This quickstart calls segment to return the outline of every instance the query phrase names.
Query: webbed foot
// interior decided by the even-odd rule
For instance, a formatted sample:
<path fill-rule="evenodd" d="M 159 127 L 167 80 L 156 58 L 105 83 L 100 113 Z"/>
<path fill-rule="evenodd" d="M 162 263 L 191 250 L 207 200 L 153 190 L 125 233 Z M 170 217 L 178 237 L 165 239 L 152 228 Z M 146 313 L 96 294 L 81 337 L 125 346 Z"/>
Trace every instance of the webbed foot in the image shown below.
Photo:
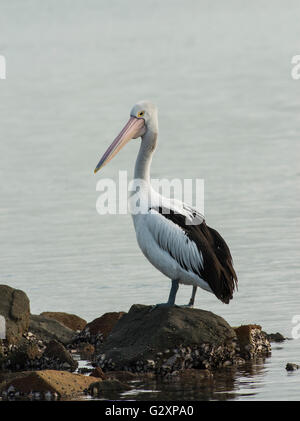
<path fill-rule="evenodd" d="M 155 305 L 153 305 L 149 311 L 151 312 L 157 308 L 160 307 L 179 307 L 178 305 L 171 303 L 167 302 L 165 303 L 159 303 Z"/>

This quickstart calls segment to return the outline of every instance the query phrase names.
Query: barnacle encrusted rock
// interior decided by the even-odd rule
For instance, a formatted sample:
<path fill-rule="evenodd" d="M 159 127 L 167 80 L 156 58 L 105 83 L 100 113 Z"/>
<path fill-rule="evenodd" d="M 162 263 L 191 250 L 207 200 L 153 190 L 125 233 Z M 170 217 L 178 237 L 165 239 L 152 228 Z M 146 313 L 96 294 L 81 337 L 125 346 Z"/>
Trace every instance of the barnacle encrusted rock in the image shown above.
<path fill-rule="evenodd" d="M 99 378 L 77 374 L 73 374 L 65 371 L 45 370 L 40 371 L 22 372 L 14 373 L 13 377 L 5 380 L 0 384 L 0 395 L 5 398 L 10 397 L 24 396 L 44 400 L 55 400 L 61 397 L 72 397 L 81 394 L 94 382 L 99 382 Z"/>
<path fill-rule="evenodd" d="M 234 365 L 243 364 L 246 359 L 251 359 L 257 356 L 267 355 L 271 349 L 267 336 L 261 331 L 261 327 L 257 325 L 249 325 L 233 328 L 221 317 L 211 312 L 198 309 L 175 307 L 158 307 L 154 309 L 150 306 L 140 305 L 133 305 L 128 313 L 120 319 L 104 343 L 100 347 L 95 359 L 96 364 L 104 370 L 125 370 L 133 372 L 153 372 L 157 374 L 165 374 L 180 370 L 193 368 L 200 369 L 213 369 Z"/>
<path fill-rule="evenodd" d="M 47 359 L 49 360 L 54 359 L 58 365 L 62 367 L 62 369 L 64 369 L 70 371 L 75 371 L 78 366 L 78 362 L 74 360 L 69 351 L 60 343 L 55 340 L 51 340 L 48 344 L 43 354 L 43 359 Z"/>
<path fill-rule="evenodd" d="M 62 344 L 57 341 L 53 340 L 47 344 L 40 340 L 31 332 L 27 332 L 19 343 L 18 345 L 3 346 L 0 356 L 0 372 L 3 370 L 41 370 L 46 369 L 70 371 L 70 372 L 75 371 L 79 364 L 73 358 L 69 351 Z"/>
<path fill-rule="evenodd" d="M 135 372 L 151 371 L 162 374 L 176 370 L 187 368 L 214 368 L 240 362 L 236 333 L 223 318 L 211 312 L 198 309 L 175 307 L 158 307 L 152 310 L 152 306 L 138 305 L 133 305 L 128 313 L 119 320 L 96 356 L 96 363 L 105 370 L 127 370 Z"/>
<path fill-rule="evenodd" d="M 74 338 L 73 343 L 74 346 L 78 346 L 82 342 L 89 343 L 95 346 L 101 345 L 103 342 L 111 332 L 118 321 L 122 318 L 125 313 L 123 312 L 109 312 L 95 319 L 86 325 L 84 329 Z"/>
<path fill-rule="evenodd" d="M 236 333 L 239 343 L 241 356 L 246 359 L 252 359 L 257 356 L 262 355 L 266 355 L 271 352 L 271 346 L 268 338 L 266 333 L 262 331 L 261 325 L 251 324 L 248 325 L 243 325 L 234 329 Z"/>

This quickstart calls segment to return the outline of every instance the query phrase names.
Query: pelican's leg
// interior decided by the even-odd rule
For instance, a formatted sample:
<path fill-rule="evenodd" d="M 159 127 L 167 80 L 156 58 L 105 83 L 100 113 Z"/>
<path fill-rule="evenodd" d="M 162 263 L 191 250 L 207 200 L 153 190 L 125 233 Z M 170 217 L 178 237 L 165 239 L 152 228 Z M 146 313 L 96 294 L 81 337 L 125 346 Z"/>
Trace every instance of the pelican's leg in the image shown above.
<path fill-rule="evenodd" d="M 177 280 L 172 280 L 172 284 L 171 287 L 167 304 L 171 306 L 173 306 L 175 303 L 176 296 L 179 286 L 179 284 Z"/>
<path fill-rule="evenodd" d="M 193 286 L 192 295 L 189 302 L 188 307 L 193 307 L 194 305 L 195 298 L 197 290 L 197 286 Z"/>
<path fill-rule="evenodd" d="M 164 303 L 157 304 L 152 307 L 151 311 L 155 309 L 156 307 L 160 307 L 162 306 L 167 307 L 174 306 L 175 304 L 176 295 L 179 287 L 179 282 L 176 280 L 172 280 L 172 283 L 169 295 L 168 302 Z"/>
<path fill-rule="evenodd" d="M 178 307 L 189 308 L 193 308 L 196 294 L 197 290 L 197 286 L 193 286 L 192 294 L 189 302 L 187 305 L 182 305 Z"/>

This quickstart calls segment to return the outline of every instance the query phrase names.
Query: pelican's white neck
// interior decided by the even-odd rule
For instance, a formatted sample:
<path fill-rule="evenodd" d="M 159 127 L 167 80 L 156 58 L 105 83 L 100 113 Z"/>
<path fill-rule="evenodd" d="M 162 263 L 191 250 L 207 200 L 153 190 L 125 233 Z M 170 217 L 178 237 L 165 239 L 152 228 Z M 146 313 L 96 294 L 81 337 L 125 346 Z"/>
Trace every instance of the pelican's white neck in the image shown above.
<path fill-rule="evenodd" d="M 139 152 L 136 161 L 134 175 L 134 179 L 143 179 L 146 183 L 150 185 L 150 170 L 152 159 L 152 157 L 156 147 L 158 133 L 150 130 L 147 130 L 145 134 L 143 135 Z"/>

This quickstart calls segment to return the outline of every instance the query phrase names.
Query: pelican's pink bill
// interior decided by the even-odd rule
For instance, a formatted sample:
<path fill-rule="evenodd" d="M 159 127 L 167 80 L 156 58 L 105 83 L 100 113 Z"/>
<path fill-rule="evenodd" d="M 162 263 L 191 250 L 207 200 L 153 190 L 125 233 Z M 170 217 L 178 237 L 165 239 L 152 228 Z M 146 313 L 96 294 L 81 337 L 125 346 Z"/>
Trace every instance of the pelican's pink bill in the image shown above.
<path fill-rule="evenodd" d="M 121 149 L 124 146 L 132 139 L 140 136 L 144 134 L 145 123 L 143 118 L 130 117 L 129 121 L 127 123 L 122 130 L 109 147 L 104 154 L 95 168 L 94 173 L 98 172 L 101 168 L 109 162 Z"/>

